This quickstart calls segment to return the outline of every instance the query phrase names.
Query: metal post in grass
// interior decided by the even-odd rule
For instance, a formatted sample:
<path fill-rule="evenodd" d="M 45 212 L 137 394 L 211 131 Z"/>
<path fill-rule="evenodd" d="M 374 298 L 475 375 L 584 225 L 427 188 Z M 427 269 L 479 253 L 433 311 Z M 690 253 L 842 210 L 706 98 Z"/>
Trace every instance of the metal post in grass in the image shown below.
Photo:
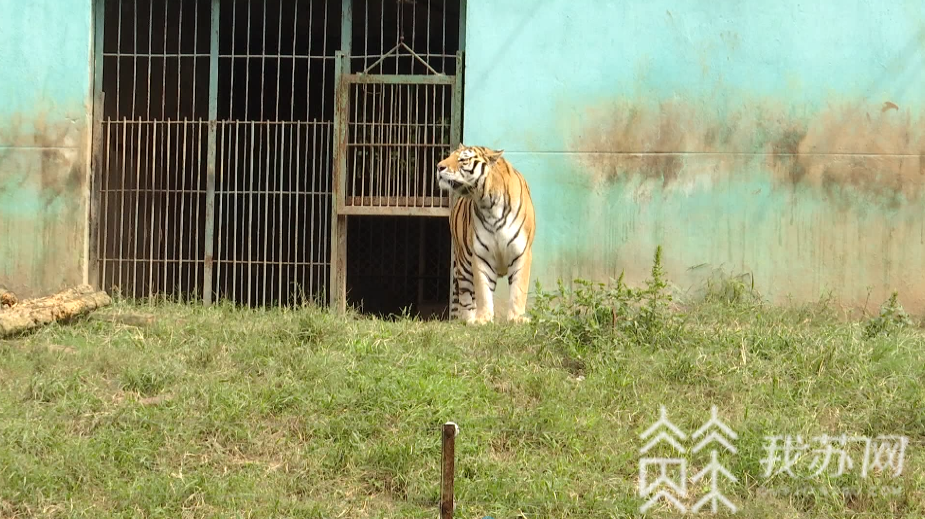
<path fill-rule="evenodd" d="M 454 508 L 454 484 L 455 438 L 458 433 L 459 427 L 453 422 L 447 422 L 443 425 L 442 444 L 442 485 L 441 492 L 441 519 L 452 519 Z"/>

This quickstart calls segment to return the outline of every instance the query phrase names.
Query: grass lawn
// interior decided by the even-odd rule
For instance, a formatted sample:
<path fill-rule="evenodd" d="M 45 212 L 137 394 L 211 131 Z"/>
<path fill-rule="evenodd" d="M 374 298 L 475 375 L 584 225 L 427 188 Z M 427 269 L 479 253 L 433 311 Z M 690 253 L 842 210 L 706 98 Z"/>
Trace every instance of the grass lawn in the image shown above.
<path fill-rule="evenodd" d="M 533 323 L 519 326 L 496 324 L 475 328 L 447 322 L 387 321 L 350 315 L 339 317 L 314 308 L 263 311 L 169 303 L 133 306 L 121 301 L 83 320 L 0 342 L 0 517 L 437 517 L 440 486 L 441 424 L 452 420 L 461 426 L 456 442 L 456 518 L 635 517 L 645 500 L 637 494 L 641 458 L 677 455 L 664 443 L 643 455 L 641 434 L 658 419 L 660 405 L 688 436 L 685 447 L 690 450 L 701 438 L 690 439 L 716 406 L 720 418 L 737 433 L 735 454 L 720 449 L 718 460 L 738 481 L 720 481 L 719 490 L 739 508 L 734 518 L 921 517 L 925 512 L 925 332 L 916 322 L 902 327 L 886 319 L 879 334 L 870 319 L 845 320 L 824 303 L 776 309 L 750 299 L 714 297 L 652 315 L 608 307 L 606 297 L 585 291 L 555 309 L 540 301 Z M 852 464 L 838 477 L 838 443 L 827 462 L 818 436 L 907 436 L 901 475 L 887 466 L 863 476 L 864 444 L 855 442 L 847 448 Z M 788 473 L 766 475 L 766 436 L 800 436 L 807 450 Z M 709 448 L 686 455 L 688 481 L 710 462 Z M 113 316 L 140 312 L 154 315 L 154 323 L 138 326 L 119 323 Z M 687 507 L 710 491 L 709 477 L 688 484 Z M 649 512 L 653 516 L 672 516 L 662 504 Z M 772 472 L 784 469 L 782 446 Z"/>

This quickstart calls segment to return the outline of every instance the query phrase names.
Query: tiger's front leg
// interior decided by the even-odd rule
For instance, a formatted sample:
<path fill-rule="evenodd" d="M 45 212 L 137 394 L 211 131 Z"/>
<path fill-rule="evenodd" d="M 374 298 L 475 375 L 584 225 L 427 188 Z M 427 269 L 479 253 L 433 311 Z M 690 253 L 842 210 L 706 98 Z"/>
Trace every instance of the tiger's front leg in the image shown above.
<path fill-rule="evenodd" d="M 532 254 L 529 246 L 512 267 L 509 279 L 510 287 L 510 304 L 508 314 L 508 320 L 515 323 L 527 323 L 531 320 L 526 315 L 526 307 L 529 285 L 529 279 L 532 260 Z"/>
<path fill-rule="evenodd" d="M 493 321 L 493 292 L 497 280 L 489 277 L 485 271 L 491 272 L 491 268 L 477 257 L 473 263 L 473 275 L 476 304 L 476 311 L 474 319 L 468 322 L 471 324 L 485 324 Z"/>
<path fill-rule="evenodd" d="M 454 300 L 454 304 L 457 312 L 456 317 L 468 324 L 474 320 L 475 316 L 475 303 L 473 280 L 466 276 L 461 267 L 458 267 L 455 271 L 456 294 Z"/>

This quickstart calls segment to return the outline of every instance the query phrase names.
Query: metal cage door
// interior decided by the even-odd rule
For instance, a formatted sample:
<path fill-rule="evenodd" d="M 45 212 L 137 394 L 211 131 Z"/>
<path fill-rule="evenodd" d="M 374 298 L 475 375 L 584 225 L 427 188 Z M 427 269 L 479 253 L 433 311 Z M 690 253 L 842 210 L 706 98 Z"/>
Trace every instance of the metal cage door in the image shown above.
<path fill-rule="evenodd" d="M 344 30 L 345 43 L 337 54 L 335 117 L 334 184 L 331 271 L 331 305 L 342 312 L 346 306 L 346 237 L 348 216 L 370 216 L 449 217 L 452 201 L 449 195 L 439 189 L 436 179 L 436 164 L 461 142 L 463 50 L 455 51 L 454 75 L 440 72 L 400 38 L 396 45 L 357 72 L 351 72 L 351 58 L 348 43 L 350 35 Z M 395 58 L 400 54 L 412 62 L 414 73 L 382 73 L 377 70 L 387 58 Z M 452 295 L 452 276 L 447 281 Z"/>

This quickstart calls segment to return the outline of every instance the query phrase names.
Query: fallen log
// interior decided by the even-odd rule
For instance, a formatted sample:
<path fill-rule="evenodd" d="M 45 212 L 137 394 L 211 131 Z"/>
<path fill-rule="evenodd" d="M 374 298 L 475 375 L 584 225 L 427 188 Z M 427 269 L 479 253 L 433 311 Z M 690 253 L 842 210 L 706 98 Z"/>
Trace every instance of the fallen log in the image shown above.
<path fill-rule="evenodd" d="M 19 301 L 12 306 L 8 307 L 0 306 L 0 336 L 10 335 L 49 324 L 53 322 L 65 320 L 81 315 L 111 304 L 111 299 L 105 292 L 94 290 L 90 285 L 80 285 L 49 296 Z"/>

